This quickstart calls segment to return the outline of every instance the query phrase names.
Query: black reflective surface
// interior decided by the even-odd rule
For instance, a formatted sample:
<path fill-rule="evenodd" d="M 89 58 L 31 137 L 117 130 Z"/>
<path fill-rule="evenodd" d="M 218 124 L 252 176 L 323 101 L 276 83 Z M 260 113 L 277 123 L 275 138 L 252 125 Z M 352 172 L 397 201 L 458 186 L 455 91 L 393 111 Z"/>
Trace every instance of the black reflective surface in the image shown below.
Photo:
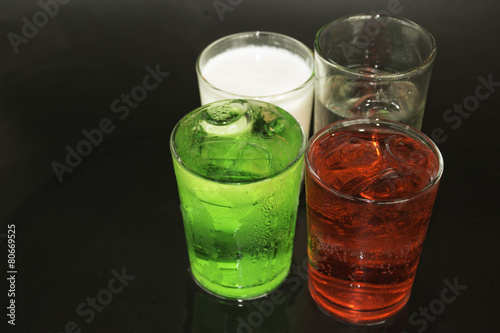
<path fill-rule="evenodd" d="M 398 332 L 499 332 L 500 263 L 497 259 L 500 234 L 497 190 L 499 183 L 497 130 L 500 87 L 498 3 L 490 1 L 359 1 L 355 3 L 322 0 L 304 1 L 270 1 L 74 0 L 2 0 L 0 7 L 0 183 L 0 303 L 0 332 Z M 422 130 L 436 141 L 444 156 L 445 169 L 410 301 L 400 314 L 383 325 L 364 327 L 345 325 L 324 315 L 309 297 L 304 267 L 306 255 L 305 202 L 301 196 L 292 272 L 284 284 L 271 296 L 242 304 L 223 301 L 201 291 L 190 277 L 175 180 L 168 145 L 170 133 L 177 120 L 200 104 L 194 66 L 197 56 L 206 45 L 227 34 L 251 30 L 266 30 L 290 35 L 312 47 L 315 33 L 324 23 L 345 15 L 373 11 L 389 11 L 418 22 L 434 34 L 438 47 Z M 15 273 L 9 273 L 7 251 L 9 230 L 15 230 Z M 8 323 L 9 305 L 15 300 L 15 326 Z"/>

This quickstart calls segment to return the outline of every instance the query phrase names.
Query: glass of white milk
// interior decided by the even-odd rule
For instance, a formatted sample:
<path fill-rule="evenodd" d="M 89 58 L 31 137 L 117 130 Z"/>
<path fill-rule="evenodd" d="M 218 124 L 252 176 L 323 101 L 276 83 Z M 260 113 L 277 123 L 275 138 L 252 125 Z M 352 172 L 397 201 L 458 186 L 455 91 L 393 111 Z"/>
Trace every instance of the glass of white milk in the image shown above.
<path fill-rule="evenodd" d="M 202 51 L 197 60 L 196 65 L 200 94 L 201 104 L 205 104 L 215 101 L 226 99 L 252 99 L 259 100 L 274 104 L 291 113 L 301 124 L 307 137 L 309 133 L 314 95 L 314 54 L 309 48 L 299 41 L 286 35 L 269 32 L 254 31 L 234 34 L 222 38 L 210 44 Z"/>

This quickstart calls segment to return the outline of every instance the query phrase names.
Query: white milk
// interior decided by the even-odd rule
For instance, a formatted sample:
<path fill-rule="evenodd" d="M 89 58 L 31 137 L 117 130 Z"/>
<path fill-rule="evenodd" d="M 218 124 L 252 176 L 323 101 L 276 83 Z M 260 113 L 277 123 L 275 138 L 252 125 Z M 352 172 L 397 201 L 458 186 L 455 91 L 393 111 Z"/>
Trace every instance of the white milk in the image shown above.
<path fill-rule="evenodd" d="M 287 50 L 269 46 L 246 46 L 230 49 L 209 60 L 201 70 L 203 77 L 218 89 L 211 88 L 199 79 L 201 102 L 204 104 L 222 99 L 237 98 L 257 99 L 277 105 L 292 114 L 303 126 L 307 138 L 308 137 L 312 110 L 313 94 L 313 80 L 299 90 L 293 91 L 303 85 L 313 74 L 312 64 L 308 65 L 304 59 Z"/>

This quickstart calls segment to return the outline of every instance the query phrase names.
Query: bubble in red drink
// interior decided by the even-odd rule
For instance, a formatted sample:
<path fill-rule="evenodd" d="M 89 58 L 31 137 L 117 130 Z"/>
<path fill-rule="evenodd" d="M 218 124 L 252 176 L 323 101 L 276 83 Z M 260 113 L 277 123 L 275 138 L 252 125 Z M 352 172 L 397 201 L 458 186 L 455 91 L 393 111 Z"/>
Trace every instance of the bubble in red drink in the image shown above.
<path fill-rule="evenodd" d="M 326 313 L 348 322 L 363 324 L 380 322 L 398 312 L 406 303 L 409 298 L 422 247 L 443 168 L 443 162 L 439 150 L 429 138 L 408 126 L 391 121 L 372 119 L 358 119 L 337 122 L 317 133 L 310 142 L 307 152 L 306 189 L 308 224 L 309 286 L 312 297 Z"/>

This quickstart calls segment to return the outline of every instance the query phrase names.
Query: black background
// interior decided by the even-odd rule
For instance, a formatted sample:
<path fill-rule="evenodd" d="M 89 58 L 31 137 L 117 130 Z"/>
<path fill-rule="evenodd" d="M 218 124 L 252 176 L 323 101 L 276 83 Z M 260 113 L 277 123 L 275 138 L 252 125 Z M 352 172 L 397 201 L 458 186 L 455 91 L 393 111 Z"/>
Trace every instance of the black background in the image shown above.
<path fill-rule="evenodd" d="M 500 294 L 498 247 L 500 236 L 497 189 L 499 184 L 497 131 L 500 84 L 491 87 L 488 97 L 463 115 L 447 110 L 463 103 L 472 103 L 481 77 L 500 83 L 499 65 L 500 3 L 492 1 L 409 1 L 338 1 L 316 0 L 305 1 L 219 0 L 231 8 L 219 16 L 213 1 L 189 0 L 72 0 L 60 5 L 57 13 L 43 22 L 38 1 L 0 0 L 0 233 L 1 248 L 0 331 L 37 332 L 88 332 L 490 332 L 499 332 Z M 445 169 L 409 304 L 401 314 L 383 326 L 365 328 L 340 324 L 321 313 L 310 298 L 302 270 L 295 270 L 280 290 L 280 304 L 269 298 L 240 307 L 219 301 L 198 290 L 190 278 L 176 186 L 168 144 L 170 132 L 179 118 L 200 104 L 194 66 L 198 54 L 209 43 L 227 34 L 253 30 L 272 31 L 289 35 L 312 47 L 316 31 L 327 22 L 350 13 L 391 11 L 425 26 L 437 38 L 438 52 L 431 81 L 422 131 L 430 136 L 440 127 L 447 138 L 438 143 L 445 160 Z M 94 130 L 105 117 L 115 126 L 80 164 L 60 182 L 53 171 L 52 162 L 65 163 L 67 145 L 74 149 L 84 137 L 82 130 Z M 142 83 L 148 65 L 170 74 L 122 120 L 112 110 L 111 103 Z M 7 232 L 7 225 L 16 225 L 16 326 L 7 325 Z M 115 270 L 135 277 L 94 316 L 77 314 L 76 307 L 106 290 Z M 305 208 L 302 195 L 299 212 L 293 267 L 300 268 L 306 256 Z M 445 280 L 467 286 L 452 302 L 440 308 L 441 293 L 446 287 Z M 14 47 L 8 36 L 23 36 L 23 24 L 41 19 L 38 30 Z M 437 314 L 426 318 L 420 313 L 431 306 Z M 442 118 L 447 113 L 453 120 Z"/>

